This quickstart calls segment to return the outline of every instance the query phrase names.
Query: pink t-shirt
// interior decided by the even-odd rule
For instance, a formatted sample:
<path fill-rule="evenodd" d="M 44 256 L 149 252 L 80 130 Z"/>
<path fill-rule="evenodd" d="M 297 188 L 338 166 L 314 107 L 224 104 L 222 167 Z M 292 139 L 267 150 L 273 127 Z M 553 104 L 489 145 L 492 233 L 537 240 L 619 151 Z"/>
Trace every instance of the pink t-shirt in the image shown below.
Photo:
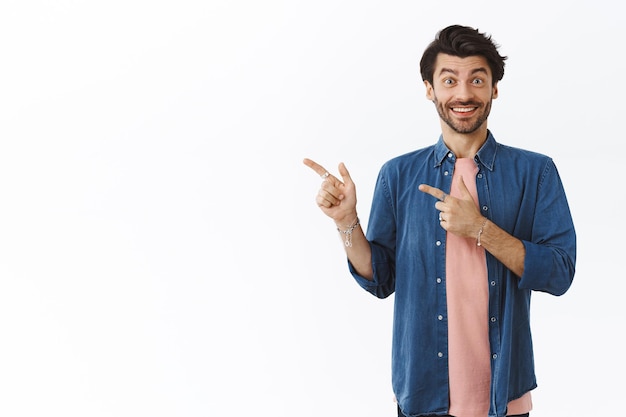
<path fill-rule="evenodd" d="M 491 355 L 489 339 L 489 303 L 488 282 L 485 250 L 476 245 L 476 238 L 462 238 L 448 232 L 446 250 L 446 283 L 448 315 L 450 407 L 449 414 L 456 417 L 487 417 L 489 408 L 490 397 Z M 475 179 L 478 169 L 472 158 L 460 158 L 456 161 L 450 196 L 460 197 L 460 185 L 461 177 L 478 206 L 478 202 Z M 531 394 L 529 392 L 520 398 L 508 403 L 508 415 L 528 413 L 532 409 Z"/>

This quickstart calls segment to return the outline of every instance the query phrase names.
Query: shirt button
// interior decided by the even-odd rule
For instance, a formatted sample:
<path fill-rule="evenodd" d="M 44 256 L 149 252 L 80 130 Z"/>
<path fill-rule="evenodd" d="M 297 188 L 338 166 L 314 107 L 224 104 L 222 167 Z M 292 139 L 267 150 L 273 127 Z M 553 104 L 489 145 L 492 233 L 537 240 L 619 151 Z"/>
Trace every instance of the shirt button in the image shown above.
<path fill-rule="evenodd" d="M 449 172 L 448 171 L 444 171 L 444 176 L 448 176 L 449 174 Z"/>
<path fill-rule="evenodd" d="M 495 352 L 492 356 L 492 357 L 494 360 L 497 359 L 497 355 Z"/>
<path fill-rule="evenodd" d="M 450 151 L 447 155 L 448 158 L 452 158 L 453 155 Z"/>
<path fill-rule="evenodd" d="M 495 286 L 496 284 L 496 282 L 495 281 L 491 281 L 490 285 L 491 283 L 491 286 Z"/>
<path fill-rule="evenodd" d="M 484 205 L 486 206 L 482 206 L 482 210 L 484 211 L 488 211 L 488 206 Z"/>
<path fill-rule="evenodd" d="M 438 284 L 442 282 L 442 279 L 441 278 L 437 278 L 436 281 Z"/>
<path fill-rule="evenodd" d="M 491 323 L 496 322 L 496 318 L 495 317 L 491 317 L 491 322 L 493 322 Z"/>
<path fill-rule="evenodd" d="M 443 357 L 443 353 L 442 352 L 438 352 L 437 356 L 440 358 Z"/>
<path fill-rule="evenodd" d="M 479 173 L 477 176 L 480 180 L 482 178 L 482 174 Z"/>
<path fill-rule="evenodd" d="M 438 315 L 438 319 L 439 321 L 443 320 L 443 316 L 442 315 Z"/>
<path fill-rule="evenodd" d="M 441 241 L 436 241 L 436 246 L 441 246 Z"/>

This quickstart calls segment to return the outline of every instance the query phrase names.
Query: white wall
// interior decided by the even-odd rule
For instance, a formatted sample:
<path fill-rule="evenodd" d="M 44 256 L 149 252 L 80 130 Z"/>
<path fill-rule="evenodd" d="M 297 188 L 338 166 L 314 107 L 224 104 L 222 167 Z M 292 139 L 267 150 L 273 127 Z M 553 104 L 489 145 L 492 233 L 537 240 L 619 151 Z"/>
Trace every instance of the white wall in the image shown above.
<path fill-rule="evenodd" d="M 621 408 L 619 377 L 626 371 L 623 357 L 624 275 L 620 249 L 624 228 L 620 143 L 623 139 L 623 19 L 612 2 L 531 1 L 508 6 L 501 2 L 333 1 L 67 1 L 5 1 L 0 6 L 0 410 L 2 416 L 272 416 L 393 416 L 394 408 L 389 380 L 392 298 L 380 301 L 361 291 L 348 274 L 340 242 L 331 221 L 320 213 L 313 201 L 320 179 L 301 163 L 303 157 L 315 158 L 333 171 L 344 160 L 357 184 L 361 217 L 366 222 L 374 180 L 381 164 L 392 156 L 435 142 L 440 127 L 432 104 L 425 99 L 418 68 L 420 54 L 438 29 L 453 23 L 467 24 L 492 34 L 509 60 L 489 124 L 498 141 L 547 153 L 555 159 L 567 190 L 578 233 L 579 257 L 575 284 L 563 298 L 536 294 L 533 313 L 538 379 L 533 416 L 605 415 Z"/>

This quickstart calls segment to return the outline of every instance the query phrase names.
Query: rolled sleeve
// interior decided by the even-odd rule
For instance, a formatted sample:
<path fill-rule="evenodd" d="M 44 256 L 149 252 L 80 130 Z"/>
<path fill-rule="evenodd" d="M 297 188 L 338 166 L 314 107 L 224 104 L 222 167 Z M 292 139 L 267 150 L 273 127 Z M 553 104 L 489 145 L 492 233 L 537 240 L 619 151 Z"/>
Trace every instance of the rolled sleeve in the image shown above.
<path fill-rule="evenodd" d="M 562 249 L 547 247 L 543 245 L 532 243 L 527 241 L 523 241 L 526 252 L 524 266 L 524 272 L 519 284 L 519 288 L 546 292 L 558 296 L 564 294 L 570 287 L 573 281 L 574 273 L 574 259 Z"/>
<path fill-rule="evenodd" d="M 554 295 L 562 295 L 568 290 L 572 283 L 574 277 L 576 253 L 576 235 L 564 189 L 556 168 L 552 160 L 548 159 L 543 171 L 541 178 L 535 212 L 532 222 L 531 240 L 523 241 L 525 248 L 524 272 L 519 284 L 521 288 L 547 292 Z"/>
<path fill-rule="evenodd" d="M 372 253 L 373 280 L 368 280 L 357 273 L 352 264 L 348 261 L 349 270 L 356 281 L 362 288 L 379 298 L 386 298 L 394 292 L 395 286 L 395 279 L 393 265 L 388 256 L 383 249 L 370 242 L 370 246 Z"/>

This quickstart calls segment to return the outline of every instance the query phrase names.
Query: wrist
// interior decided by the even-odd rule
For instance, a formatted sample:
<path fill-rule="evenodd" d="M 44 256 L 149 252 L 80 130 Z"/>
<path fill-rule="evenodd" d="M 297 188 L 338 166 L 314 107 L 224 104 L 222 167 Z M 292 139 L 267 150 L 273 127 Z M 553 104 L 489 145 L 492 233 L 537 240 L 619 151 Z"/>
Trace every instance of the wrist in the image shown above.
<path fill-rule="evenodd" d="M 488 221 L 488 217 L 484 217 L 481 225 L 477 233 L 477 246 L 482 246 L 481 238 L 484 231 L 484 229 Z"/>
<path fill-rule="evenodd" d="M 335 221 L 335 225 L 336 225 L 338 229 L 346 229 L 352 227 L 358 220 L 358 214 L 355 212 L 353 212 L 344 217 L 340 219 L 336 219 Z"/>
<path fill-rule="evenodd" d="M 355 229 L 360 225 L 360 221 L 357 215 L 356 217 L 352 223 L 344 229 L 337 227 L 337 231 L 345 237 L 341 240 L 343 240 L 346 247 L 352 247 L 352 234 Z"/>

